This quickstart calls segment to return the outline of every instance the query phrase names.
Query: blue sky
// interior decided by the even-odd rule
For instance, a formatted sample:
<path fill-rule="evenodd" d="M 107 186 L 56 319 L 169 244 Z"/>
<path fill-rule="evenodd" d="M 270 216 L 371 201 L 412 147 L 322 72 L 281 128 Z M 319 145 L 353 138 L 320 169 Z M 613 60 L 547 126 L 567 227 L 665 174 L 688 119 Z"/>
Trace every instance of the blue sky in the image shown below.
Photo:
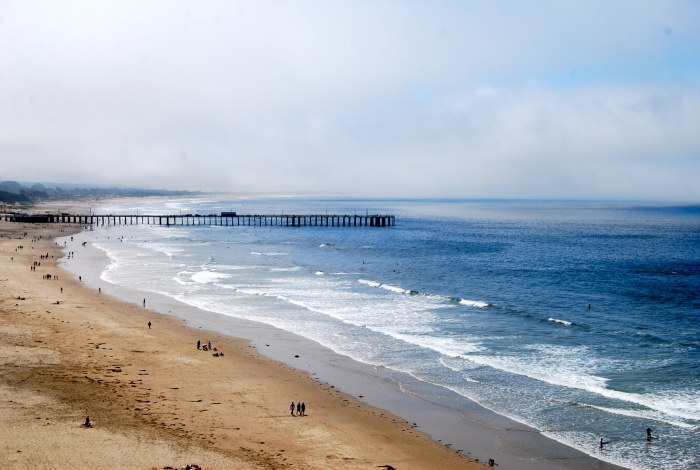
<path fill-rule="evenodd" d="M 696 1 L 358 1 L 55 1 L 11 0 L 0 3 L 0 180 L 120 184 L 158 188 L 375 197 L 646 199 L 699 202 L 700 190 L 700 2 Z"/>

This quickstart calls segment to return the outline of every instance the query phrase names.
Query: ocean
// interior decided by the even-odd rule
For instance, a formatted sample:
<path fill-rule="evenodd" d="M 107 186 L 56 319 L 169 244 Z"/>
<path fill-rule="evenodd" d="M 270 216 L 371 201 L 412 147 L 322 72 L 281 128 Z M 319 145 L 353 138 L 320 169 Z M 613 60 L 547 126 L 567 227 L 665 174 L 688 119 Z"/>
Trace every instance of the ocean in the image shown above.
<path fill-rule="evenodd" d="M 406 389 L 446 408 L 461 410 L 461 397 L 538 430 L 550 438 L 602 460 L 632 469 L 700 469 L 700 206 L 618 202 L 304 199 L 215 197 L 169 200 L 140 200 L 94 208 L 99 214 L 218 214 L 226 210 L 244 214 L 391 214 L 397 217 L 394 227 L 124 226 L 99 227 L 85 233 L 83 238 L 105 253 L 111 261 L 101 274 L 102 281 L 147 293 L 156 293 L 208 312 L 255 321 L 303 336 L 361 363 L 401 372 L 415 380 Z M 646 441 L 646 428 L 651 428 L 656 439 Z M 601 437 L 609 442 L 601 452 L 597 445 Z"/>

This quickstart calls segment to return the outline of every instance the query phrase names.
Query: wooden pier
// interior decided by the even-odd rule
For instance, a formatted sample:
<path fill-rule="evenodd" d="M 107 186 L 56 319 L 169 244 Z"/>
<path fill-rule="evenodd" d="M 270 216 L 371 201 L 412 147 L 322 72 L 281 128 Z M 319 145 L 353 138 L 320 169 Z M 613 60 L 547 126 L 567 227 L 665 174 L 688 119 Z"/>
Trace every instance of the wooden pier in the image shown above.
<path fill-rule="evenodd" d="M 395 225 L 395 216 L 391 215 L 240 215 L 233 213 L 224 213 L 220 215 L 211 214 L 205 215 L 196 214 L 176 215 L 95 215 L 63 214 L 5 214 L 5 220 L 13 222 L 36 223 L 59 223 L 101 226 L 132 225 L 192 226 L 201 225 L 230 226 L 275 226 L 296 227 L 315 226 L 338 227 L 386 227 Z"/>

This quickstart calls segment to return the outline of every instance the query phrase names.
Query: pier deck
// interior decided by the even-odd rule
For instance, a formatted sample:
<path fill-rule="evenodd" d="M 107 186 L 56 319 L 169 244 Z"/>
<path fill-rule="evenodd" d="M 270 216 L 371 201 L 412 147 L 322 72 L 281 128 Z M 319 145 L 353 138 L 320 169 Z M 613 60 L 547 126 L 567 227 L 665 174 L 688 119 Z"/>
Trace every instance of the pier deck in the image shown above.
<path fill-rule="evenodd" d="M 357 226 L 386 227 L 395 225 L 395 216 L 391 215 L 259 215 L 217 214 L 155 215 L 142 214 L 134 215 L 91 215 L 69 214 L 38 214 L 34 215 L 20 214 L 5 214 L 5 220 L 14 222 L 35 223 L 62 223 L 101 226 L 122 225 L 160 225 L 171 226 L 186 225 L 251 226 L 284 226 L 289 227 L 312 226 L 359 227 Z"/>

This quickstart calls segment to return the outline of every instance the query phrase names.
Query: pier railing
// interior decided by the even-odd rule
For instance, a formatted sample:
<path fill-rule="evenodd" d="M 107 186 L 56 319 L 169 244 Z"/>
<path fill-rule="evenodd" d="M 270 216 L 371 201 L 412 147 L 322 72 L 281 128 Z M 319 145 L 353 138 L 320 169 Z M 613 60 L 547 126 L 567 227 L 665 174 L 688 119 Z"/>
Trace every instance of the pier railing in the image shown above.
<path fill-rule="evenodd" d="M 62 223 L 101 226 L 124 225 L 158 225 L 171 226 L 186 225 L 249 226 L 285 226 L 290 227 L 313 226 L 326 226 L 347 227 L 360 226 L 383 227 L 395 225 L 395 216 L 391 215 L 246 215 L 231 214 L 219 215 L 214 214 L 158 215 L 139 214 L 135 215 L 92 215 L 69 214 L 39 214 L 35 215 L 21 214 L 15 214 L 5 215 L 6 221 L 32 223 Z"/>

